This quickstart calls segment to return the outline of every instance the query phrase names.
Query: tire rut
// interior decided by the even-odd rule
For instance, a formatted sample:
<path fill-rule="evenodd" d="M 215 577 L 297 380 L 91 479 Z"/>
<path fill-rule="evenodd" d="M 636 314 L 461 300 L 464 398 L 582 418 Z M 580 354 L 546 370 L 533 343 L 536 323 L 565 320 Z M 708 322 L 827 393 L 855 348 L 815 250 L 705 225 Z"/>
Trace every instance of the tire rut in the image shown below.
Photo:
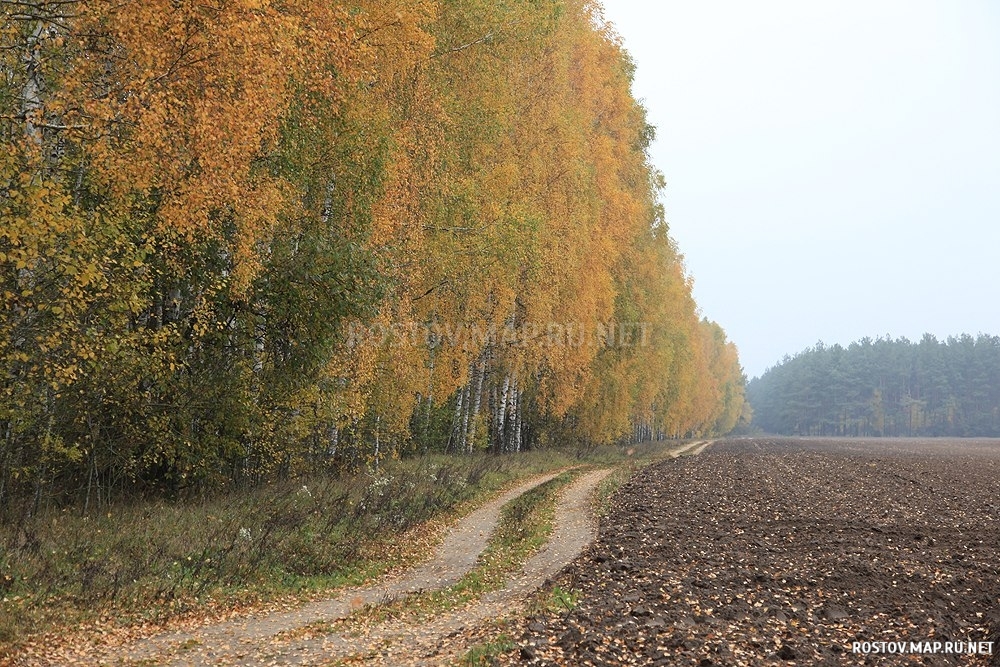
<path fill-rule="evenodd" d="M 292 611 L 247 616 L 238 620 L 210 623 L 196 630 L 168 631 L 119 646 L 98 646 L 73 656 L 74 664 L 127 665 L 189 665 L 330 664 L 331 660 L 365 656 L 365 664 L 438 664 L 467 645 L 460 633 L 521 610 L 527 597 L 581 553 L 596 537 L 597 527 L 590 510 L 590 498 L 597 485 L 613 471 L 608 469 L 587 472 L 562 491 L 556 506 L 553 532 L 546 544 L 503 589 L 487 595 L 464 609 L 444 613 L 417 627 L 394 620 L 365 632 L 364 636 L 332 634 L 301 639 L 303 630 L 342 619 L 366 605 L 377 605 L 413 593 L 444 588 L 456 583 L 474 567 L 498 522 L 504 504 L 565 472 L 560 470 L 532 478 L 479 507 L 451 526 L 431 560 L 372 585 L 341 590 L 334 598 L 308 603 Z M 671 458 L 699 455 L 712 441 L 698 441 L 676 447 L 666 454 Z M 36 665 L 64 664 L 62 655 L 31 662 Z"/>
<path fill-rule="evenodd" d="M 462 518 L 448 530 L 444 539 L 428 562 L 369 586 L 349 588 L 338 592 L 337 597 L 306 604 L 292 611 L 245 617 L 239 620 L 208 625 L 200 629 L 170 632 L 147 638 L 131 645 L 107 650 L 115 654 L 97 656 L 94 664 L 110 664 L 211 665 L 240 663 L 252 655 L 257 656 L 280 635 L 320 622 L 330 622 L 344 618 L 365 605 L 373 605 L 411 593 L 446 587 L 455 583 L 471 569 L 486 546 L 504 505 L 526 492 L 554 478 L 563 471 L 559 470 L 535 477 L 499 495 Z M 261 664 L 255 660 L 247 664 Z"/>
<path fill-rule="evenodd" d="M 591 509 L 591 498 L 596 486 L 611 473 L 609 468 L 586 473 L 569 485 L 560 495 L 556 507 L 552 534 L 544 547 L 527 561 L 522 570 L 509 580 L 504 588 L 489 594 L 466 607 L 439 615 L 418 625 L 399 621 L 392 621 L 370 629 L 362 637 L 337 634 L 294 642 L 273 651 L 262 660 L 259 656 L 238 664 L 293 664 L 297 665 L 336 664 L 336 660 L 363 661 L 365 665 L 434 665 L 445 664 L 466 646 L 460 641 L 450 645 L 445 641 L 468 629 L 521 610 L 529 595 L 579 555 L 596 536 L 597 528 Z"/>

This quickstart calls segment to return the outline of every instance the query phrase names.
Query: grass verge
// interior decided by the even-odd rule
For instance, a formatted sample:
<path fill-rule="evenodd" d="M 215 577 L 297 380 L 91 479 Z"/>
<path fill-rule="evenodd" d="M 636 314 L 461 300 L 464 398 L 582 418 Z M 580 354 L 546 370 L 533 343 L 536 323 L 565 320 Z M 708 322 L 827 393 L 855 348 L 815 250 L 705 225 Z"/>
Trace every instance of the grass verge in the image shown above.
<path fill-rule="evenodd" d="M 442 526 L 512 480 L 558 468 L 589 463 L 605 466 L 654 458 L 665 446 L 647 445 L 628 450 L 610 447 L 586 450 L 555 449 L 504 456 L 478 455 L 458 457 L 431 456 L 394 462 L 377 473 L 301 479 L 197 502 L 133 502 L 85 516 L 76 508 L 37 516 L 26 524 L 0 526 L 0 662 L 25 647 L 34 648 L 71 640 L 74 633 L 100 644 L 117 631 L 145 634 L 169 622 L 225 616 L 233 611 L 323 595 L 340 586 L 363 583 L 391 569 L 410 565 L 431 551 Z M 463 584 L 465 592 L 452 591 L 459 597 L 491 583 L 484 569 Z M 539 503 L 531 495 L 524 502 Z"/>
<path fill-rule="evenodd" d="M 454 585 L 438 590 L 418 593 L 381 605 L 368 607 L 353 614 L 338 630 L 350 630 L 392 619 L 421 620 L 432 615 L 459 608 L 490 592 L 503 588 L 509 576 L 516 571 L 545 544 L 552 530 L 556 502 L 559 492 L 579 475 L 581 469 L 575 469 L 563 473 L 513 499 L 503 507 L 497 526 L 485 550 L 474 567 Z"/>
<path fill-rule="evenodd" d="M 502 655 L 508 653 L 517 647 L 516 642 L 507 633 L 502 633 L 490 641 L 473 647 L 457 663 L 463 667 L 489 667 L 495 664 L 495 660 Z"/>
<path fill-rule="evenodd" d="M 670 458 L 672 450 L 682 446 L 678 441 L 649 443 L 625 450 L 617 460 L 604 463 L 614 465 L 613 471 L 599 483 L 594 495 L 595 511 L 600 518 L 610 512 L 610 500 L 617 490 L 638 470 Z M 484 667 L 495 664 L 500 656 L 511 653 L 518 645 L 511 633 L 517 633 L 517 619 L 512 617 L 495 620 L 495 627 L 485 632 L 484 640 L 471 646 L 457 664 L 472 667 Z M 578 591 L 553 585 L 541 589 L 530 597 L 523 615 L 528 618 L 548 613 L 570 613 L 577 607 L 580 595 Z"/>

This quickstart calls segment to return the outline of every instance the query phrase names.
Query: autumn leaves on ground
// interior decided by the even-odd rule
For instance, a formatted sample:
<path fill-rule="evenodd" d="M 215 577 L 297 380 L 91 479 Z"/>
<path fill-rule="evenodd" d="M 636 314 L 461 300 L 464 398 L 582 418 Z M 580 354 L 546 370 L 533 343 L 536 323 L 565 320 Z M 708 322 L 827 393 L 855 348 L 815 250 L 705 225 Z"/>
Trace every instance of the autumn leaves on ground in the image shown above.
<path fill-rule="evenodd" d="M 717 324 L 699 319 L 686 273 L 656 199 L 663 182 L 646 158 L 653 131 L 630 93 L 631 64 L 595 4 L 586 1 L 322 2 L 314 0 L 214 0 L 198 2 L 0 1 L 0 518 L 0 640 L 12 646 L 61 624 L 143 622 L 279 595 L 301 594 L 363 578 L 419 553 L 398 537 L 517 476 L 573 463 L 556 450 L 728 432 L 743 413 L 743 380 L 735 350 Z"/>
<path fill-rule="evenodd" d="M 701 455 L 668 461 L 639 471 L 611 500 L 596 543 L 549 584 L 551 590 L 574 590 L 572 605 L 542 610 L 505 628 L 505 641 L 492 638 L 500 664 L 697 666 L 778 665 L 1000 665 L 1000 441 L 993 439 L 838 439 L 743 438 L 716 442 Z M 872 652 L 872 644 L 906 644 L 904 652 Z M 911 645 L 941 644 L 935 653 L 912 650 Z"/>

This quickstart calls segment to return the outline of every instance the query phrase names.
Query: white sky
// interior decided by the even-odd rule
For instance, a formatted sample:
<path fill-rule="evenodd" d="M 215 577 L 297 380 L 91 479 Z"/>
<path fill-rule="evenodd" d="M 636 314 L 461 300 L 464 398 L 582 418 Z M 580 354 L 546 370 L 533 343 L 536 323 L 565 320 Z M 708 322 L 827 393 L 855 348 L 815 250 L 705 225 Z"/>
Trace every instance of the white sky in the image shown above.
<path fill-rule="evenodd" d="M 963 333 L 1000 333 L 1000 3 L 989 0 L 656 0 L 601 0 L 637 66 L 634 94 L 645 103 L 658 134 L 652 161 L 666 176 L 665 204 L 670 227 L 694 279 L 694 293 L 704 315 L 720 323 L 738 347 L 748 378 L 821 340 L 828 345 L 887 334 L 918 340 L 925 331 L 942 338 Z"/>

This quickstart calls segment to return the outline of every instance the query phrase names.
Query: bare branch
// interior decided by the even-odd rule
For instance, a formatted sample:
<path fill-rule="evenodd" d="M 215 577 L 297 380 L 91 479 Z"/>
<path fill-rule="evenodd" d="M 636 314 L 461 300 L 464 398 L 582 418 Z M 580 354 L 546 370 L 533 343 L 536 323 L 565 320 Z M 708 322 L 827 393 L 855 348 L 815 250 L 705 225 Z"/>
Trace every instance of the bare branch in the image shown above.
<path fill-rule="evenodd" d="M 431 55 L 432 59 L 466 50 L 476 45 L 486 43 L 492 41 L 493 37 L 493 32 L 490 32 L 477 39 L 462 45 L 450 48 L 443 51 L 437 52 Z"/>

